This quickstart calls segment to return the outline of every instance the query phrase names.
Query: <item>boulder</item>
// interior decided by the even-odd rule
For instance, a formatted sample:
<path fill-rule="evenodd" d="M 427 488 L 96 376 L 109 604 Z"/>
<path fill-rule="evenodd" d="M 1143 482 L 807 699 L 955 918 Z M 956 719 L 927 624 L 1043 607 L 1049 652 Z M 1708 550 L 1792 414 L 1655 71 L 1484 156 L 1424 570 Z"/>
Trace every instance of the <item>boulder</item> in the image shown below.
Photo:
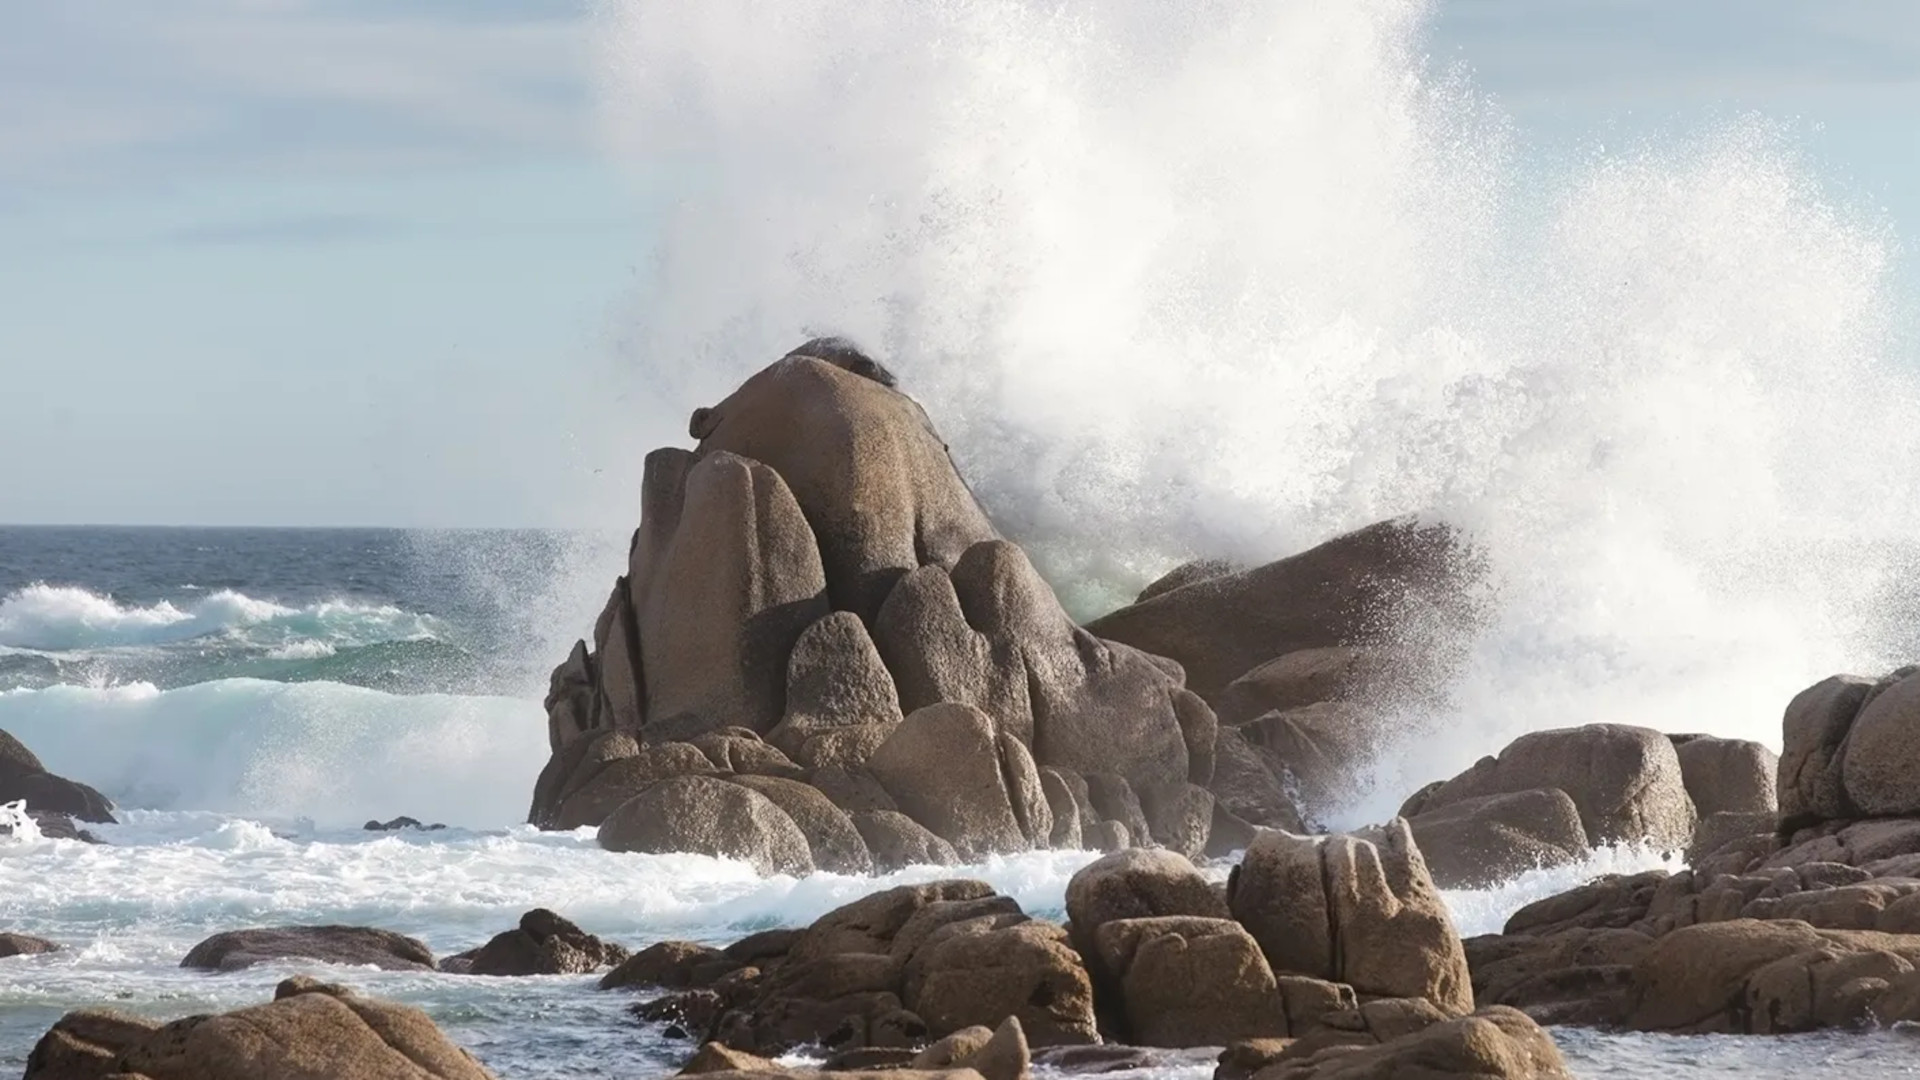
<path fill-rule="evenodd" d="M 389 931 L 353 926 L 326 925 L 322 926 L 293 926 L 227 931 L 213 935 L 190 950 L 180 967 L 233 972 L 261 963 L 287 959 L 310 960 L 333 964 L 376 967 L 385 970 L 433 970 L 435 957 L 423 942 Z"/>
<path fill-rule="evenodd" d="M 1455 590 L 1461 552 L 1452 531 L 1398 518 L 1339 536 L 1303 553 L 1253 569 L 1205 578 L 1158 594 L 1086 624 L 1091 634 L 1177 661 L 1185 671 L 1188 687 L 1216 706 L 1228 684 L 1271 660 L 1299 650 L 1359 644 L 1379 639 L 1381 626 L 1410 596 L 1443 597 Z"/>
<path fill-rule="evenodd" d="M 1228 879 L 1228 908 L 1259 944 L 1272 969 L 1347 984 L 1363 997 L 1423 998 L 1451 1016 L 1471 1011 L 1473 1003 L 1469 974 L 1460 942 L 1404 819 L 1396 819 L 1370 836 L 1303 837 L 1276 831 L 1258 835 Z"/>
<path fill-rule="evenodd" d="M 1220 808 L 1237 819 L 1252 825 L 1298 833 L 1307 831 L 1301 816 L 1298 799 L 1282 779 L 1282 774 L 1239 728 L 1223 727 L 1219 730 L 1215 750 L 1215 771 L 1210 787 Z"/>
<path fill-rule="evenodd" d="M 685 1076 L 715 1073 L 756 1073 L 775 1074 L 783 1071 L 776 1062 L 714 1042 L 707 1042 L 692 1056 L 676 1075 Z"/>
<path fill-rule="evenodd" d="M 1120 1041 L 1162 1047 L 1219 1046 L 1239 1039 L 1284 1037 L 1292 1033 L 1284 1000 L 1272 971 L 1250 934 L 1231 918 L 1163 917 L 1114 919 L 1098 926 L 1096 948 L 1091 952 L 1117 992 L 1121 1024 L 1115 1033 Z"/>
<path fill-rule="evenodd" d="M 1580 886 L 1525 905 L 1509 917 L 1504 929 L 1507 934 L 1545 935 L 1572 928 L 1627 928 L 1647 917 L 1656 893 L 1670 876 L 1665 870 L 1651 870 L 1631 875 L 1610 874 L 1600 876 Z"/>
<path fill-rule="evenodd" d="M 742 968 L 752 960 L 732 957 L 721 950 L 691 942 L 666 941 L 656 943 L 629 956 L 604 976 L 598 985 L 601 990 L 640 987 L 654 987 L 672 989 L 707 988 L 723 977 Z"/>
<path fill-rule="evenodd" d="M 876 872 L 888 873 L 911 866 L 926 865 L 954 865 L 962 860 L 952 845 L 904 814 L 889 809 L 854 812 L 850 817 L 872 855 Z"/>
<path fill-rule="evenodd" d="M 1240 725 L 1272 711 L 1284 711 L 1324 702 L 1349 700 L 1384 683 L 1388 664 L 1384 655 L 1378 650 L 1339 645 L 1295 650 L 1260 664 L 1228 684 L 1220 694 L 1218 705 L 1219 720 L 1226 725 Z"/>
<path fill-rule="evenodd" d="M 1840 770 L 1848 805 L 1862 817 L 1920 816 L 1920 672 L 1913 672 L 1876 686 L 1877 692 L 1869 696 L 1852 722 L 1842 747 Z"/>
<path fill-rule="evenodd" d="M 1720 738 L 1704 735 L 1670 735 L 1682 770 L 1684 784 L 1700 818 L 1725 812 L 1773 814 L 1777 811 L 1776 780 L 1780 758 L 1764 745 L 1750 740 Z"/>
<path fill-rule="evenodd" d="M 1591 852 L 1576 806 L 1560 789 L 1536 789 L 1517 793 L 1482 796 L 1449 803 L 1406 819 L 1437 887 L 1446 889 L 1487 888 L 1529 870 L 1567 865 L 1584 859 Z"/>
<path fill-rule="evenodd" d="M 731 782 L 743 785 L 761 794 L 780 808 L 798 826 L 808 842 L 813 865 L 818 869 L 841 874 L 871 874 L 874 868 L 873 859 L 866 843 L 848 815 L 818 790 L 802 782 L 774 777 L 742 775 L 730 777 Z"/>
<path fill-rule="evenodd" d="M 0 805 L 23 800 L 29 811 L 63 815 L 89 823 L 115 823 L 111 801 L 92 787 L 50 773 L 27 747 L 5 731 L 0 731 Z"/>
<path fill-rule="evenodd" d="M 1225 559 L 1195 559 L 1180 565 L 1145 586 L 1136 597 L 1135 604 L 1143 603 L 1160 595 L 1191 584 L 1231 574 L 1243 568 Z"/>
<path fill-rule="evenodd" d="M 599 844 L 610 851 L 657 853 L 688 852 L 748 862 L 761 874 L 808 874 L 814 869 L 808 839 L 791 817 L 770 799 L 749 787 L 710 776 L 687 776 L 656 782 L 620 806 L 598 829 Z"/>
<path fill-rule="evenodd" d="M 641 748 L 629 732 L 608 732 L 595 738 L 559 792 L 557 805 L 542 818 L 544 825 L 564 830 L 601 825 L 619 806 L 656 782 L 683 776 L 712 774 L 717 772 L 708 756 L 690 743 L 676 742 Z"/>
<path fill-rule="evenodd" d="M 767 740 L 797 760 L 810 740 L 844 741 L 848 732 L 866 729 L 883 736 L 904 718 L 894 684 L 864 624 L 854 612 L 834 611 L 804 630 L 788 658 L 784 718 L 768 733 Z M 861 760 L 838 760 L 835 764 L 860 764 Z"/>
<path fill-rule="evenodd" d="M 996 895 L 986 882 L 964 879 L 951 879 L 923 884 L 899 886 L 859 898 L 821 916 L 795 938 L 787 954 L 788 960 L 803 961 L 839 953 L 890 954 L 896 936 L 923 909 L 938 903 L 983 901 Z"/>
<path fill-rule="evenodd" d="M 1687 848 L 1695 825 L 1695 813 L 1673 745 L 1667 736 L 1651 729 L 1612 724 L 1534 731 L 1515 740 L 1496 757 L 1485 757 L 1465 772 L 1414 797 L 1400 812 L 1411 817 L 1471 798 L 1549 788 L 1565 791 L 1578 809 L 1589 844 L 1640 843 L 1677 851 Z"/>
<path fill-rule="evenodd" d="M 36 955 L 59 951 L 61 946 L 49 940 L 29 935 L 9 932 L 0 932 L 0 958 L 28 955 Z"/>
<path fill-rule="evenodd" d="M 970 932 L 957 932 L 969 924 L 952 924 L 929 937 L 912 958 L 919 977 L 917 985 L 909 982 L 905 1006 L 925 1019 L 929 1033 L 937 1037 L 977 1024 L 996 1026 L 1009 1016 L 1018 1018 L 1030 1044 L 1037 1047 L 1098 1042 L 1090 980 L 1078 954 L 1068 945 L 1065 930 L 1047 923 L 1028 921 Z"/>
<path fill-rule="evenodd" d="M 1802 922 L 1740 919 L 1684 927 L 1660 938 L 1634 966 L 1631 1000 L 1623 1023 L 1635 1030 L 1680 1033 L 1770 1034 L 1854 1026 L 1871 1020 L 1884 1024 L 1920 1019 L 1920 936 L 1861 931 L 1818 930 Z"/>
<path fill-rule="evenodd" d="M 1031 1055 L 1024 1033 L 1017 1017 L 1008 1017 L 996 1030 L 981 1026 L 966 1028 L 944 1037 L 913 1056 L 910 1063 L 912 1068 L 929 1070 L 971 1067 L 987 1080 L 1021 1080 L 1029 1075 Z"/>
<path fill-rule="evenodd" d="M 752 377 L 716 406 L 697 412 L 691 428 L 703 457 L 723 451 L 762 462 L 783 477 L 818 539 L 820 558 L 832 588 L 833 609 L 852 612 L 869 624 L 899 578 L 921 565 L 953 566 L 969 546 L 998 536 L 960 476 L 927 415 L 914 400 L 856 369 L 874 362 L 848 367 L 809 354 L 819 347 L 810 342 Z"/>
<path fill-rule="evenodd" d="M 466 974 L 504 976 L 582 974 L 621 963 L 628 958 L 628 950 L 587 933 L 571 922 L 546 909 L 535 909 L 523 914 L 516 928 L 497 935 L 466 958 L 466 962 L 459 970 Z M 442 970 L 452 970 L 443 962 Z"/>
<path fill-rule="evenodd" d="M 1777 814 L 1771 811 L 1721 811 L 1702 816 L 1696 827 L 1695 836 L 1687 851 L 1688 865 L 1698 867 L 1706 860 L 1730 845 L 1737 844 L 1760 838 L 1770 847 L 1774 839 Z"/>
<path fill-rule="evenodd" d="M 1616 1025 L 1625 1014 L 1634 965 L 1654 946 L 1654 937 L 1633 928 L 1573 928 L 1543 935 L 1486 935 L 1463 942 L 1473 977 L 1475 1000 L 1479 1006 L 1502 1005 L 1518 1008 L 1540 1023 L 1599 1025 Z"/>
<path fill-rule="evenodd" d="M 123 1053 L 150 1038 L 160 1025 L 155 1021 L 104 1010 L 85 1009 L 65 1014 L 38 1042 L 28 1058 L 24 1080 L 104 1080 L 111 1076 L 127 1076 L 116 1065 Z"/>
<path fill-rule="evenodd" d="M 974 860 L 993 854 L 1029 850 L 1031 843 L 1014 806 L 1016 787 L 1040 790 L 1030 757 L 1022 759 L 1006 753 L 992 719 L 972 705 L 946 703 L 914 710 L 874 753 L 867 766 L 905 813 L 951 844 L 963 859 Z M 1010 771 L 1023 765 L 1028 775 L 1015 777 Z"/>
<path fill-rule="evenodd" d="M 1103 1029 L 1124 1030 L 1127 1016 L 1121 1005 L 1120 973 L 1104 966 L 1098 935 L 1102 926 L 1113 921 L 1178 916 L 1217 920 L 1230 918 L 1225 902 L 1189 860 L 1166 850 L 1128 849 L 1097 859 L 1072 875 L 1064 898 L 1071 941 L 1086 963 L 1094 986 Z"/>
<path fill-rule="evenodd" d="M 1356 780 L 1378 753 L 1385 735 L 1375 714 L 1363 707 L 1344 702 L 1327 702 L 1261 716 L 1237 729 L 1291 799 L 1302 820 L 1318 826 L 1347 804 L 1355 788 Z"/>
<path fill-rule="evenodd" d="M 1263 1080 L 1400 1080 L 1415 1077 L 1470 1077 L 1476 1080 L 1572 1080 L 1572 1075 L 1554 1042 L 1540 1026 L 1516 1010 L 1494 1005 L 1468 1016 L 1432 1023 L 1384 1041 L 1324 1047 L 1313 1052 L 1306 1039 L 1280 1053 L 1274 1063 L 1256 1074 Z"/>
<path fill-rule="evenodd" d="M 296 977 L 280 983 L 273 1002 L 210 1016 L 194 1016 L 158 1027 L 108 1014 L 77 1012 L 62 1019 L 32 1052 L 25 1075 L 31 1080 L 65 1080 L 70 1076 L 136 1075 L 143 1080 L 257 1080 L 262 1077 L 324 1077 L 335 1080 L 491 1080 L 491 1074 L 468 1053 L 448 1040 L 422 1011 L 411 1007 L 358 996 L 343 988 Z M 101 1071 L 81 1072 L 75 1066 L 90 1065 Z"/>
<path fill-rule="evenodd" d="M 1846 796 L 1841 770 L 1840 752 L 1857 714 L 1876 685 L 1873 679 L 1838 674 L 1803 690 L 1788 703 L 1783 720 L 1783 746 L 1778 768 L 1777 785 L 1778 807 L 1783 830 L 1791 831 L 1817 822 L 1859 817 Z"/>

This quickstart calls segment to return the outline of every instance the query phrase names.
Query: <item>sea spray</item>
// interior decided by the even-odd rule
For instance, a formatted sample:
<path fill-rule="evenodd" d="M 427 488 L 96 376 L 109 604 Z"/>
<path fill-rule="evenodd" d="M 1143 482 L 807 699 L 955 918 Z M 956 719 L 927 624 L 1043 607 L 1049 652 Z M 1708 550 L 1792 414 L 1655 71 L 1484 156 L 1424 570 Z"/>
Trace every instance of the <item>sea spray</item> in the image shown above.
<path fill-rule="evenodd" d="M 1084 615 L 1190 554 L 1269 559 L 1387 515 L 1421 512 L 1458 526 L 1488 559 L 1483 626 L 1453 648 L 1457 674 L 1442 699 L 1407 703 L 1390 726 L 1419 736 L 1419 755 L 1389 751 L 1356 794 L 1352 820 L 1378 820 L 1421 782 L 1453 772 L 1525 730 L 1608 720 L 1777 741 L 1780 708 L 1795 690 L 1837 669 L 1884 670 L 1911 641 L 1894 594 L 1920 529 L 1920 388 L 1896 334 L 1885 230 L 1832 204 L 1786 134 L 1758 118 L 1671 143 L 1601 150 L 1552 167 L 1535 158 L 1466 72 L 1438 69 L 1423 55 L 1427 2 L 1052 5 L 1001 0 L 898 6 L 722 0 L 700 5 L 610 3 L 599 16 L 605 131 L 667 213 L 627 341 L 634 387 L 691 409 L 812 332 L 844 330 L 884 356 L 933 415 L 983 500 Z M 634 431 L 634 462 L 661 430 Z"/>

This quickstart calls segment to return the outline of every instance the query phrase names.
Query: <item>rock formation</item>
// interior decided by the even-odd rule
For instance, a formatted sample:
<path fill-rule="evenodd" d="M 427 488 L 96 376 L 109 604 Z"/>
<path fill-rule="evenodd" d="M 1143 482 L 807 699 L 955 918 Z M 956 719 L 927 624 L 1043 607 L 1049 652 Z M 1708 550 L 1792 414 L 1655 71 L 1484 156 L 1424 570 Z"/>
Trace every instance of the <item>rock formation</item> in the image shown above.
<path fill-rule="evenodd" d="M 114 823 L 112 804 L 103 794 L 88 786 L 50 773 L 30 750 L 7 732 L 0 730 L 0 804 L 22 801 L 38 821 L 44 815 L 69 818 L 91 823 Z"/>
<path fill-rule="evenodd" d="M 1049 847 L 1161 846 L 1187 855 L 1246 842 L 1254 825 L 1301 826 L 1295 792 L 1338 790 L 1369 749 L 1345 713 L 1312 727 L 1300 716 L 1261 720 L 1281 705 L 1314 708 L 1381 674 L 1383 652 L 1369 651 L 1398 602 L 1446 583 L 1456 550 L 1446 530 L 1390 521 L 1287 560 L 1236 574 L 1177 573 L 1139 603 L 1083 629 L 1072 621 L 1018 546 L 1001 538 L 957 471 L 927 416 L 883 368 L 841 341 L 805 343 L 690 421 L 695 449 L 658 449 L 646 459 L 640 528 L 593 633 L 554 671 L 547 702 L 551 756 L 537 783 L 529 820 L 546 828 L 599 827 L 603 845 L 632 852 L 694 851 L 749 859 L 765 873 L 854 872 Z M 1225 737 L 1209 699 L 1249 703 L 1245 727 Z"/>
<path fill-rule="evenodd" d="M 290 926 L 220 932 L 195 946 L 181 962 L 181 967 L 220 971 L 237 971 L 260 963 L 285 959 L 305 959 L 337 964 L 374 966 L 387 970 L 430 970 L 435 967 L 433 954 L 423 942 L 389 931 L 353 926 Z"/>
<path fill-rule="evenodd" d="M 37 1043 L 28 1060 L 24 1080 L 246 1080 L 284 1076 L 323 1077 L 329 1080 L 492 1080 L 492 1075 L 464 1050 L 451 1043 L 420 1009 L 358 996 L 348 989 L 297 976 L 278 985 L 273 1002 L 216 1015 L 193 1016 L 166 1024 L 109 1012 L 86 1010 L 67 1014 Z"/>
<path fill-rule="evenodd" d="M 1802 691 L 1785 709 L 1777 792 L 1765 781 L 1774 756 L 1756 744 L 1694 736 L 1673 737 L 1690 800 L 1706 811 L 1686 870 L 1605 876 L 1520 909 L 1501 933 L 1464 942 L 1478 1003 L 1516 1006 L 1542 1022 L 1603 1024 L 1650 1031 L 1762 1034 L 1920 1020 L 1920 795 L 1909 791 L 1920 757 L 1920 676 L 1905 668 L 1879 680 L 1839 675 Z M 1633 759 L 1665 758 L 1644 738 L 1631 753 L 1611 734 L 1582 753 L 1578 775 L 1612 775 Z M 1612 800 L 1602 798 L 1583 807 L 1583 821 L 1676 820 L 1677 816 L 1630 809 L 1601 813 Z"/>

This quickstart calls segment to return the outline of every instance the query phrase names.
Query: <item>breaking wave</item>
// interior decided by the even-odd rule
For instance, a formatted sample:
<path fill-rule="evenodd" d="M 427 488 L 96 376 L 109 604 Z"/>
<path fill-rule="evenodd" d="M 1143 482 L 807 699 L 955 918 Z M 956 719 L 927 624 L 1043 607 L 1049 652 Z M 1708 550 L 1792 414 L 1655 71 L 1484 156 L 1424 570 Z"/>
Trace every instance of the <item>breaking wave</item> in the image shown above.
<path fill-rule="evenodd" d="M 0 727 L 33 748 L 49 770 L 88 782 L 126 808 L 218 812 L 271 821 L 344 825 L 405 815 L 471 827 L 501 826 L 524 820 L 532 784 L 548 753 L 539 703 L 504 697 L 389 693 L 331 682 L 280 683 L 254 679 L 228 679 L 163 690 L 145 683 L 108 687 L 60 686 L 0 691 Z"/>
<path fill-rule="evenodd" d="M 1355 815 L 1377 819 L 1413 789 L 1532 729 L 1609 720 L 1778 741 L 1780 708 L 1796 690 L 1836 670 L 1882 670 L 1911 656 L 1920 501 L 1920 376 L 1900 327 L 1891 239 L 1880 220 L 1835 201 L 1785 127 L 1748 117 L 1695 136 L 1549 158 L 1533 151 L 1466 72 L 1436 67 L 1425 55 L 1429 2 L 1054 5 L 998 0 L 909 5 L 733 0 L 687 5 L 641 0 L 600 9 L 605 132 L 668 211 L 634 307 L 625 398 L 709 405 L 751 370 L 815 332 L 846 332 L 886 359 L 930 410 L 986 505 L 1081 612 L 1096 611 L 1185 556 L 1273 558 L 1382 517 L 1421 512 L 1458 526 L 1487 557 L 1484 628 L 1454 646 L 1460 672 L 1444 701 L 1407 707 L 1398 727 L 1431 734 L 1417 755 L 1388 754 Z M 664 420 L 635 442 L 677 438 Z"/>
<path fill-rule="evenodd" d="M 165 645 L 216 635 L 233 635 L 264 648 L 287 650 L 291 656 L 321 645 L 344 646 L 435 638 L 440 627 L 439 619 L 390 606 L 330 600 L 295 609 L 230 590 L 219 590 L 182 608 L 164 599 L 150 606 L 127 606 L 83 588 L 36 583 L 0 598 L 0 646 L 49 652 L 105 647 Z"/>

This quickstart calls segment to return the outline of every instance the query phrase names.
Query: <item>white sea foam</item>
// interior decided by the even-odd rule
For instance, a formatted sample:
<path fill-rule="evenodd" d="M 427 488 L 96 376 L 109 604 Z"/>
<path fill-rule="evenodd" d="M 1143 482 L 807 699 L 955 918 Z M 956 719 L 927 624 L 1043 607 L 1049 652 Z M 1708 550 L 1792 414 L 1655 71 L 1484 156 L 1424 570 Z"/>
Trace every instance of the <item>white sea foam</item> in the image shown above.
<path fill-rule="evenodd" d="M 283 683 L 231 678 L 163 691 L 144 683 L 110 687 L 53 686 L 0 692 L 0 726 L 33 748 L 50 770 L 90 783 L 125 807 L 217 811 L 283 821 L 301 819 L 338 824 L 404 815 L 471 826 L 498 826 L 524 819 L 534 779 L 548 756 L 540 705 L 512 698 L 437 694 L 397 695 L 328 682 Z"/>
<path fill-rule="evenodd" d="M 1751 118 L 1685 141 L 1600 149 L 1552 166 L 1535 159 L 1464 73 L 1435 70 L 1425 58 L 1421 0 L 1169 5 L 1142 0 L 1062 7 L 1003 0 L 873 6 L 829 0 L 720 0 L 694 5 L 638 0 L 601 9 L 606 130 L 669 213 L 626 339 L 647 394 L 686 406 L 711 403 L 743 374 L 815 330 L 850 332 L 895 366 L 935 419 L 989 508 L 1083 611 L 1112 601 L 1175 558 L 1197 553 L 1271 558 L 1384 516 L 1423 511 L 1463 528 L 1489 557 L 1485 628 L 1455 645 L 1461 673 L 1447 702 L 1396 719 L 1424 736 L 1417 755 L 1390 755 L 1357 817 L 1374 818 L 1422 781 L 1450 773 L 1527 729 L 1608 720 L 1777 740 L 1780 709 L 1795 690 L 1838 669 L 1881 670 L 1899 661 L 1911 615 L 1892 599 L 1920 526 L 1920 389 L 1894 331 L 1889 239 L 1877 222 L 1834 205 L 1782 129 Z"/>
<path fill-rule="evenodd" d="M 249 641 L 268 646 L 295 647 L 307 639 L 332 645 L 355 645 L 435 637 L 438 620 L 391 606 L 329 600 L 296 609 L 229 590 L 216 591 L 182 608 L 165 599 L 149 606 L 127 606 L 83 588 L 39 583 L 21 588 L 0 599 L 0 646 L 46 651 L 64 651 L 97 647 L 164 645 L 217 634 L 243 634 Z"/>

